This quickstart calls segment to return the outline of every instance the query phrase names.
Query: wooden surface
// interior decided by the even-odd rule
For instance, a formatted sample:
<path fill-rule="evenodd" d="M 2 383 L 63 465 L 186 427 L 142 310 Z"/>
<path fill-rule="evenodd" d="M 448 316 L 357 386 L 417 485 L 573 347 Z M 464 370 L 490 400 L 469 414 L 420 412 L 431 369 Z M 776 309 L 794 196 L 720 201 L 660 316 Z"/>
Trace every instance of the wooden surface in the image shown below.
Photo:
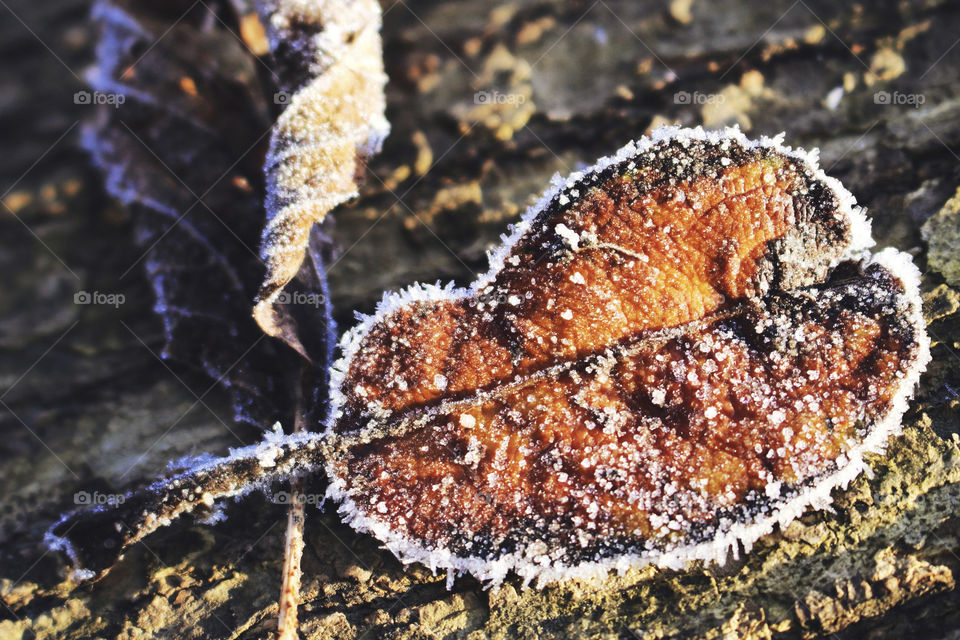
<path fill-rule="evenodd" d="M 370 311 L 382 292 L 418 280 L 467 282 L 485 268 L 484 252 L 557 173 L 569 173 L 658 124 L 739 124 L 751 136 L 786 131 L 788 144 L 821 147 L 822 164 L 868 207 L 879 246 L 894 245 L 914 253 L 921 268 L 934 356 L 905 425 L 885 456 L 872 458 L 873 475 L 836 494 L 835 513 L 809 513 L 726 568 L 694 566 L 683 572 L 636 570 L 599 584 L 565 584 L 538 591 L 512 583 L 493 593 L 462 577 L 447 591 L 444 576 L 401 565 L 374 540 L 344 527 L 333 510 L 308 513 L 302 634 L 312 638 L 738 637 L 949 638 L 960 632 L 956 575 L 960 568 L 959 318 L 956 266 L 957 205 L 943 207 L 960 185 L 960 48 L 956 28 L 960 7 L 944 2 L 647 2 L 420 2 L 385 6 L 384 28 L 391 135 L 357 202 L 338 211 L 334 234 L 343 251 L 328 270 L 337 320 L 349 327 L 355 310 Z M 228 398 L 200 372 L 158 360 L 162 332 L 123 210 L 104 196 L 100 177 L 77 147 L 78 122 L 91 113 L 72 99 L 96 41 L 85 0 L 12 0 L 1 7 L 0 131 L 3 139 L 0 223 L 0 435 L 0 638 L 261 638 L 274 628 L 286 510 L 258 495 L 227 507 L 228 520 L 209 527 L 185 519 L 141 544 L 101 583 L 77 588 L 66 580 L 62 559 L 44 551 L 41 534 L 80 490 L 110 494 L 151 479 L 172 459 L 254 441 L 257 430 L 232 423 Z M 78 291 L 124 295 L 119 306 L 73 304 Z M 940 243 L 929 261 L 921 228 L 929 218 L 927 236 Z"/>

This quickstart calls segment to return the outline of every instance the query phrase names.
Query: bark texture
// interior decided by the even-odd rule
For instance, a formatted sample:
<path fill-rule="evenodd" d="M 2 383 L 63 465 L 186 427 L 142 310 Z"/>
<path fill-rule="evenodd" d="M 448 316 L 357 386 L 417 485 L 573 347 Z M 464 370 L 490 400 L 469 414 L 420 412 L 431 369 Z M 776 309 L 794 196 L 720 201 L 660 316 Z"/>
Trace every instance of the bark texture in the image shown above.
<path fill-rule="evenodd" d="M 567 174 L 659 124 L 739 124 L 751 136 L 786 131 L 788 144 L 821 148 L 822 164 L 868 207 L 878 243 L 912 251 L 921 267 L 933 357 L 900 437 L 870 463 L 874 473 L 835 493 L 834 512 L 809 512 L 726 567 L 692 566 L 682 572 L 642 569 L 596 583 L 567 583 L 541 590 L 523 590 L 516 580 L 489 592 L 468 578 L 446 583 L 420 566 L 403 567 L 372 538 L 355 534 L 333 511 L 308 510 L 301 623 L 308 638 L 847 638 L 954 637 L 960 629 L 960 417 L 960 312 L 957 193 L 960 179 L 960 53 L 956 30 L 960 6 L 936 1 L 849 3 L 814 1 L 551 2 L 536 0 L 503 3 L 456 1 L 384 4 L 384 39 L 391 134 L 355 202 L 336 211 L 335 237 L 343 251 L 328 267 L 336 318 L 345 329 L 355 310 L 370 311 L 382 292 L 419 280 L 468 282 L 486 268 L 484 252 L 558 172 Z M 275 629 L 286 509 L 257 494 L 225 508 L 226 519 L 211 526 L 184 519 L 137 546 L 103 581 L 81 588 L 66 580 L 62 561 L 42 548 L 42 531 L 85 490 L 93 500 L 151 480 L 172 459 L 252 442 L 260 432 L 233 422 L 229 398 L 201 373 L 158 360 L 163 334 L 123 210 L 104 196 L 101 181 L 77 146 L 75 123 L 91 112 L 73 99 L 95 43 L 86 0 L 11 0 L 1 8 L 0 130 L 5 152 L 0 155 L 0 264 L 4 278 L 0 301 L 0 638 L 265 638 Z M 123 294 L 121 304 L 75 304 L 76 292 Z"/>

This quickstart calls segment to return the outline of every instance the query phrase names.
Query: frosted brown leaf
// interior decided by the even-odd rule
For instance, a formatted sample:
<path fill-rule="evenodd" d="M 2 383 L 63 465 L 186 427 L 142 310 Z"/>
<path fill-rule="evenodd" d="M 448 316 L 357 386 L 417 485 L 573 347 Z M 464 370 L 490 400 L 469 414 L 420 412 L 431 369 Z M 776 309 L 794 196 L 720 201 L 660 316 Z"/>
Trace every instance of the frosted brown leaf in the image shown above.
<path fill-rule="evenodd" d="M 777 140 L 747 141 L 739 132 L 665 129 L 553 187 L 491 258 L 491 271 L 468 289 L 422 287 L 386 297 L 377 312 L 344 338 L 344 353 L 334 372 L 334 411 L 325 443 L 330 492 L 353 527 L 372 532 L 402 559 L 499 582 L 509 570 L 541 582 L 649 563 L 675 567 L 693 558 L 718 559 L 796 516 L 807 506 L 827 503 L 830 490 L 860 473 L 865 452 L 878 451 L 896 429 L 928 354 L 914 267 L 907 256 L 890 249 L 870 257 L 870 226 L 846 189 L 820 172 L 814 156 L 782 147 Z"/>

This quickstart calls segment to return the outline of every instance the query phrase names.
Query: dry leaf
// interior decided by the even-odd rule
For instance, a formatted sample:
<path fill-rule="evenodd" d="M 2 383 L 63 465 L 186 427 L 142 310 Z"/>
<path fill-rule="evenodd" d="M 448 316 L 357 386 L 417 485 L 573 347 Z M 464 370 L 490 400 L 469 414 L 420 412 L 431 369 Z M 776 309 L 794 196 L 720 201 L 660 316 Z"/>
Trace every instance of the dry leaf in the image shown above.
<path fill-rule="evenodd" d="M 312 230 L 306 258 L 280 300 L 285 316 L 311 329 L 295 342 L 298 352 L 266 337 L 249 314 L 249 304 L 265 272 L 256 251 L 264 217 L 262 167 L 266 135 L 271 129 L 268 100 L 274 91 L 259 82 L 260 64 L 221 20 L 212 19 L 216 5 L 172 8 L 165 2 L 99 2 L 93 14 L 103 28 L 96 64 L 87 76 L 94 90 L 125 95 L 122 108 L 102 108 L 96 121 L 85 128 L 84 144 L 106 176 L 107 189 L 124 203 L 131 215 L 137 244 L 144 249 L 144 265 L 157 296 L 156 312 L 163 318 L 166 337 L 164 356 L 201 368 L 233 394 L 236 418 L 262 429 L 278 420 L 292 426 L 298 417 L 312 424 L 321 420 L 327 396 L 327 364 L 334 331 L 322 263 L 331 246 L 317 228 Z M 125 548 L 159 526 L 184 513 L 211 507 L 214 499 L 245 493 L 274 472 L 289 477 L 295 468 L 279 465 L 268 471 L 260 448 L 252 458 L 230 466 L 206 455 L 142 490 L 127 493 L 122 503 L 69 513 L 52 529 L 71 533 L 69 541 L 51 533 L 47 543 L 68 553 L 84 578 L 101 575 L 114 564 Z M 241 459 L 253 449 L 235 452 Z"/>
<path fill-rule="evenodd" d="M 766 139 L 753 144 L 737 132 L 665 129 L 550 190 L 492 257 L 492 270 L 469 289 L 418 288 L 386 297 L 377 312 L 344 338 L 344 355 L 334 371 L 333 413 L 326 455 L 330 490 L 349 523 L 380 538 L 398 557 L 500 583 L 509 570 L 542 582 L 649 563 L 676 567 L 693 558 L 718 560 L 828 497 L 862 470 L 864 453 L 879 450 L 895 431 L 928 355 L 915 269 L 908 256 L 890 249 L 858 263 L 871 243 L 868 224 L 843 187 L 817 169 L 815 158 Z"/>
<path fill-rule="evenodd" d="M 265 165 L 267 181 L 267 224 L 263 231 L 261 254 L 268 270 L 256 298 L 254 317 L 266 333 L 280 337 L 302 352 L 297 324 L 278 300 L 283 289 L 299 271 L 312 227 L 337 205 L 357 195 L 357 177 L 363 170 L 363 160 L 377 152 L 390 127 L 385 117 L 384 74 L 379 30 L 381 19 L 379 4 L 374 0 L 276 0 L 260 3 L 281 83 L 276 102 L 286 105 L 275 124 Z"/>
<path fill-rule="evenodd" d="M 291 425 L 301 383 L 302 356 L 265 337 L 249 314 L 250 303 L 265 272 L 256 252 L 263 221 L 263 148 L 271 123 L 266 97 L 273 93 L 258 80 L 260 63 L 205 5 L 197 5 L 187 13 L 159 2 L 100 2 L 93 13 L 103 30 L 95 64 L 87 78 L 94 90 L 125 95 L 123 105 L 102 107 L 95 122 L 84 128 L 83 143 L 106 176 L 106 188 L 128 208 L 134 227 L 134 240 L 144 253 L 143 261 L 130 269 L 145 268 L 157 297 L 156 310 L 164 322 L 166 344 L 163 356 L 204 369 L 212 380 L 227 387 L 234 398 L 236 418 L 262 429 L 279 420 Z M 309 259 L 296 278 L 296 295 L 312 303 L 287 306 L 312 328 L 299 347 L 317 364 L 317 380 L 324 381 L 333 328 L 327 303 L 321 254 L 330 249 L 318 233 Z M 326 397 L 314 396 L 322 387 L 313 389 L 305 409 L 318 420 Z"/>

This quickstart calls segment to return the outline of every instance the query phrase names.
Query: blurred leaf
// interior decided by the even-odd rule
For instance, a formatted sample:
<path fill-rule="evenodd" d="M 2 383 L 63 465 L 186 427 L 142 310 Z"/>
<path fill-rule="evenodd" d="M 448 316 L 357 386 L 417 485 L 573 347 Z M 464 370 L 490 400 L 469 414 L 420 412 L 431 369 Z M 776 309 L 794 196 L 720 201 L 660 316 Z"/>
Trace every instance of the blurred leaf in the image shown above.
<path fill-rule="evenodd" d="M 272 121 L 266 97 L 274 95 L 268 67 L 248 50 L 231 26 L 239 20 L 229 5 L 215 3 L 178 6 L 163 2 L 100 2 L 93 11 L 103 30 L 95 67 L 88 73 L 93 98 L 107 101 L 83 133 L 84 144 L 106 176 L 107 189 L 127 206 L 135 226 L 134 242 L 143 249 L 142 262 L 130 268 L 145 268 L 156 294 L 156 311 L 164 321 L 166 344 L 163 356 L 200 368 L 232 393 L 237 420 L 264 427 L 278 420 L 292 426 L 304 365 L 318 372 L 303 406 L 310 424 L 315 424 L 325 396 L 325 371 L 332 333 L 322 264 L 330 244 L 315 230 L 306 259 L 291 289 L 290 314 L 311 328 L 302 345 L 310 363 L 285 345 L 264 335 L 250 316 L 251 304 L 265 270 L 256 252 L 264 219 L 262 166 Z"/>

